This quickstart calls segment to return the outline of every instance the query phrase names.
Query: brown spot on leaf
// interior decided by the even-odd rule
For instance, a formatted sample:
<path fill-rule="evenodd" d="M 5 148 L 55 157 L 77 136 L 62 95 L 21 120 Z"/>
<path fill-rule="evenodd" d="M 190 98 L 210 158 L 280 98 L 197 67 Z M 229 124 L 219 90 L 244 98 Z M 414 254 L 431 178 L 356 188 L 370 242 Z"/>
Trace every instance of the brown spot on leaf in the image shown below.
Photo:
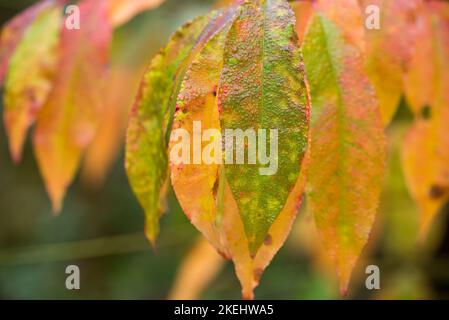
<path fill-rule="evenodd" d="M 260 282 L 261 276 L 262 278 L 263 270 L 260 268 L 258 268 L 254 270 L 254 278 L 256 282 Z"/>
<path fill-rule="evenodd" d="M 270 234 L 266 234 L 268 235 L 265 237 L 264 243 L 266 246 L 270 246 L 272 243 L 272 238 Z"/>
<path fill-rule="evenodd" d="M 430 189 L 429 192 L 429 196 L 433 199 L 439 199 L 444 196 L 447 190 L 448 189 L 446 189 L 442 187 L 437 185 L 433 185 Z"/>

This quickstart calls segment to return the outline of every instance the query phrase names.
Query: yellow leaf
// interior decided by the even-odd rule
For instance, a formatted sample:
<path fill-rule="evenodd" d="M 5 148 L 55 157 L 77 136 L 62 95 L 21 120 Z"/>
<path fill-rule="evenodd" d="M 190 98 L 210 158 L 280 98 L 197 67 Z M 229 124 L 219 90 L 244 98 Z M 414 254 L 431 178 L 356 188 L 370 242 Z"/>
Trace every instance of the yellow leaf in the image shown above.
<path fill-rule="evenodd" d="M 115 28 L 125 23 L 134 17 L 134 16 L 143 11 L 158 7 L 161 4 L 166 0 L 108 0 L 109 3 L 108 8 L 109 21 Z"/>

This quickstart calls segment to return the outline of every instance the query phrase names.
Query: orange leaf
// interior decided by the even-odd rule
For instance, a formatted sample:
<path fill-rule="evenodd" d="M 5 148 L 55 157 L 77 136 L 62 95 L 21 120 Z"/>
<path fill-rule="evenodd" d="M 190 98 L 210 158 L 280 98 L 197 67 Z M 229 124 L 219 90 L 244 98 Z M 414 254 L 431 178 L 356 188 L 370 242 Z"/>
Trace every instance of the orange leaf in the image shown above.
<path fill-rule="evenodd" d="M 434 217 L 449 198 L 449 135 L 446 127 L 449 122 L 449 74 L 445 71 L 449 69 L 449 4 L 435 1 L 429 3 L 428 10 L 431 36 L 426 38 L 423 46 L 432 47 L 432 65 L 427 65 L 434 76 L 425 80 L 432 83 L 432 88 L 427 94 L 426 101 L 430 102 L 428 119 L 422 118 L 419 114 L 405 142 L 403 149 L 403 164 L 409 190 L 420 208 L 421 215 L 420 234 L 421 239 L 425 236 Z M 421 101 L 414 106 L 418 112 L 424 100 L 415 100 L 411 99 L 416 102 Z"/>
<path fill-rule="evenodd" d="M 78 3 L 82 25 L 79 30 L 71 30 L 64 28 L 61 35 L 60 54 L 60 60 L 54 88 L 38 116 L 36 128 L 33 141 L 38 164 L 46 185 L 47 191 L 52 199 L 54 212 L 58 212 L 61 208 L 63 198 L 67 188 L 72 181 L 78 167 L 83 152 L 95 135 L 102 107 L 102 95 L 109 56 L 109 47 L 112 30 L 107 20 L 105 0 L 84 0 Z"/>
<path fill-rule="evenodd" d="M 219 227 L 216 204 L 219 161 L 206 164 L 203 159 L 203 150 L 214 141 L 212 136 L 210 142 L 202 140 L 202 135 L 206 130 L 215 129 L 221 139 L 220 124 L 217 97 L 217 89 L 223 63 L 224 40 L 231 25 L 232 18 L 235 14 L 235 10 L 231 10 L 219 19 L 225 19 L 223 24 L 192 60 L 190 66 L 187 70 L 179 92 L 173 125 L 173 129 L 169 147 L 171 179 L 178 201 L 189 219 L 203 234 L 220 253 L 227 257 L 227 252 L 222 240 L 221 231 Z M 187 145 L 190 149 L 188 163 L 181 161 L 174 163 L 174 156 L 178 156 L 175 147 L 182 143 L 186 148 L 186 141 L 179 141 L 178 130 L 184 130 L 188 133 L 190 138 Z M 195 131 L 195 123 L 200 125 L 199 131 Z M 201 156 L 198 162 L 194 160 L 197 155 Z M 195 144 L 194 140 L 200 140 L 199 144 Z M 221 152 L 221 142 L 217 146 Z"/>
<path fill-rule="evenodd" d="M 144 69 L 137 71 L 128 69 L 131 67 L 119 66 L 115 66 L 111 68 L 106 89 L 107 94 L 105 98 L 104 114 L 96 135 L 86 152 L 83 167 L 83 178 L 95 186 L 101 186 L 107 174 L 118 154 L 121 146 L 124 141 L 129 110 L 133 102 L 140 80 L 140 76 L 144 71 Z"/>
<path fill-rule="evenodd" d="M 174 285 L 169 295 L 168 299 L 175 300 L 191 300 L 198 299 L 202 292 L 221 270 L 225 261 L 206 240 L 200 238 L 189 252 L 178 271 Z"/>
<path fill-rule="evenodd" d="M 313 12 L 312 2 L 306 1 L 297 1 L 292 3 L 291 4 L 292 10 L 294 11 L 296 19 L 295 30 L 298 36 L 299 44 L 302 44 L 307 27 Z"/>
<path fill-rule="evenodd" d="M 366 34 L 366 65 L 369 76 L 375 88 L 379 101 L 382 118 L 385 125 L 388 125 L 395 114 L 403 91 L 403 77 L 411 58 L 411 48 L 415 40 L 416 24 L 415 18 L 419 9 L 419 4 L 421 0 L 359 0 L 364 13 L 368 5 L 376 5 L 380 10 L 380 29 L 367 29 Z"/>
<path fill-rule="evenodd" d="M 139 13 L 143 11 L 148 10 L 154 8 L 158 6 L 166 0 L 108 0 L 108 12 L 109 20 L 112 26 L 117 27 L 125 23 Z"/>

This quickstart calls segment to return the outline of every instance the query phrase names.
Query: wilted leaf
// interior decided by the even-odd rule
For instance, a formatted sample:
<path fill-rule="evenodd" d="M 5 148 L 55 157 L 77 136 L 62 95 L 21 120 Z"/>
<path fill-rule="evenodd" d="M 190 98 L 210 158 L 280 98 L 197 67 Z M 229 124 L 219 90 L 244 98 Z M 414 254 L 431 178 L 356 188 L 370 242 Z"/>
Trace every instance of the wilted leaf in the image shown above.
<path fill-rule="evenodd" d="M 62 8 L 50 6 L 41 11 L 25 32 L 10 61 L 8 75 L 5 83 L 4 102 L 5 106 L 4 113 L 5 128 L 9 138 L 11 155 L 15 162 L 21 161 L 22 147 L 26 137 L 28 129 L 34 122 L 37 113 L 45 102 L 52 87 L 58 59 L 57 48 L 62 19 L 61 12 Z"/>
<path fill-rule="evenodd" d="M 285 204 L 289 194 L 298 179 L 301 163 L 306 149 L 308 125 L 307 92 L 305 84 L 301 57 L 294 28 L 295 24 L 294 15 L 288 3 L 283 0 L 267 0 L 257 5 L 250 3 L 242 4 L 242 13 L 236 20 L 230 30 L 226 44 L 223 68 L 219 92 L 222 130 L 231 129 L 239 129 L 244 131 L 248 129 L 278 129 L 278 167 L 276 172 L 266 173 L 271 175 L 262 175 L 264 164 L 226 164 L 226 177 L 239 208 L 248 240 L 250 252 L 254 257 Z M 245 153 L 250 152 L 248 145 L 244 145 Z"/>
<path fill-rule="evenodd" d="M 434 217 L 449 198 L 449 135 L 446 127 L 449 122 L 449 74 L 443 70 L 449 70 L 449 7 L 446 3 L 436 2 L 429 2 L 428 21 L 431 35 L 424 40 L 423 46 L 432 47 L 432 64 L 427 66 L 433 77 L 427 79 L 431 84 L 431 92 L 427 92 L 426 101 L 430 102 L 429 114 L 422 115 L 418 114 L 414 124 L 410 131 L 403 148 L 403 165 L 408 187 L 420 210 L 421 219 L 420 224 L 420 233 L 421 237 L 425 236 Z M 424 101 L 411 99 L 417 103 L 413 106 L 419 111 Z"/>
<path fill-rule="evenodd" d="M 82 22 L 82 28 L 73 30 L 63 28 L 61 33 L 60 56 L 54 87 L 39 114 L 33 141 L 36 155 L 40 170 L 53 203 L 53 208 L 56 212 L 60 210 L 63 198 L 67 188 L 72 181 L 77 169 L 83 152 L 94 136 L 102 109 L 102 95 L 109 56 L 109 47 L 112 30 L 107 20 L 106 11 L 106 1 L 84 0 L 78 3 Z"/>
<path fill-rule="evenodd" d="M 364 72 L 363 61 L 360 51 L 357 47 L 349 43 L 331 22 L 320 14 L 316 14 L 307 34 L 303 46 L 304 59 L 312 97 L 312 141 L 308 191 L 310 209 L 313 213 L 326 250 L 335 263 L 340 280 L 342 293 L 346 292 L 352 270 L 360 254 L 368 239 L 375 217 L 383 180 L 385 149 L 383 128 L 374 92 Z"/>
<path fill-rule="evenodd" d="M 418 10 L 420 0 L 359 0 L 363 13 L 368 6 L 377 6 L 380 11 L 380 24 L 379 29 L 366 29 L 366 67 L 370 78 L 375 88 L 379 101 L 380 109 L 383 121 L 385 125 L 389 124 L 397 110 L 403 90 L 403 78 L 409 64 L 411 55 L 411 48 L 415 40 L 416 24 L 415 18 Z"/>
<path fill-rule="evenodd" d="M 178 270 L 175 282 L 168 299 L 173 300 L 191 300 L 198 299 L 202 292 L 217 275 L 223 267 L 225 261 L 205 239 L 199 239 L 190 251 Z"/>
<path fill-rule="evenodd" d="M 154 8 L 158 6 L 166 0 L 108 0 L 108 9 L 109 21 L 115 28 L 125 23 L 137 14 L 143 11 L 148 10 Z"/>
<path fill-rule="evenodd" d="M 153 59 L 141 85 L 137 100 L 131 113 L 127 133 L 126 164 L 127 173 L 132 188 L 145 212 L 146 218 L 146 234 L 150 241 L 154 244 L 159 231 L 159 218 L 161 211 L 160 199 L 164 192 L 164 184 L 166 183 L 168 168 L 166 137 L 168 131 L 172 96 L 176 96 L 184 73 L 180 68 L 184 68 L 185 62 L 200 35 L 210 20 L 212 16 L 204 16 L 186 24 L 173 35 L 165 49 Z"/>
<path fill-rule="evenodd" d="M 7 23 L 2 29 L 0 40 L 0 84 L 2 84 L 8 70 L 9 62 L 10 58 L 14 52 L 15 49 L 20 42 L 26 30 L 33 22 L 37 15 L 38 15 L 45 9 L 59 1 L 56 0 L 45 0 L 37 3 L 20 14 Z"/>
<path fill-rule="evenodd" d="M 170 158 L 171 179 L 177 198 L 190 221 L 195 225 L 220 253 L 227 257 L 227 251 L 223 241 L 217 215 L 216 199 L 217 197 L 218 169 L 222 159 L 221 154 L 221 136 L 217 97 L 218 84 L 223 64 L 223 57 L 224 43 L 232 21 L 236 13 L 235 9 L 231 9 L 219 19 L 211 24 L 221 23 L 216 32 L 192 60 L 187 70 L 179 92 L 174 120 L 169 153 L 180 158 L 178 146 L 189 148 L 187 162 L 182 159 L 174 162 L 174 159 Z M 217 135 L 208 137 L 208 141 L 202 141 L 202 134 L 214 128 Z M 189 141 L 184 141 L 185 137 L 178 135 L 176 129 L 183 130 L 189 134 Z M 210 157 L 213 162 L 206 161 L 204 157 Z"/>

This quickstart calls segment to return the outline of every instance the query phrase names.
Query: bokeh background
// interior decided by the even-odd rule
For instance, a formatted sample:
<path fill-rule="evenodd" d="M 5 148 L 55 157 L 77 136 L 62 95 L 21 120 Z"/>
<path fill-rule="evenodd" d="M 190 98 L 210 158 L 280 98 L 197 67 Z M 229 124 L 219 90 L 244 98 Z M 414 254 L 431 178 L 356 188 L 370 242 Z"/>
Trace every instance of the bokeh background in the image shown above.
<path fill-rule="evenodd" d="M 81 171 L 68 193 L 62 213 L 54 217 L 33 154 L 30 142 L 26 145 L 23 162 L 15 167 L 10 159 L 3 125 L 0 123 L 0 299 L 165 299 L 170 295 L 178 270 L 194 244 L 198 241 L 198 233 L 188 222 L 171 192 L 168 212 L 162 220 L 162 230 L 155 253 L 143 235 L 143 214 L 129 187 L 123 166 L 123 147 L 104 181 L 95 183 Z M 402 173 L 398 149 L 412 118 L 403 101 L 393 124 L 388 128 L 389 144 L 389 168 L 378 218 L 371 239 L 355 272 L 347 299 L 449 299 L 449 227 L 447 206 L 434 224 L 430 237 L 422 244 L 416 243 L 417 211 L 406 189 Z M 332 273 L 323 261 L 311 218 L 307 214 L 305 206 L 301 211 L 296 225 L 289 238 L 265 273 L 255 296 L 260 299 L 339 299 L 338 290 Z M 171 33 L 188 20 L 211 9 L 214 0 L 168 0 L 157 9 L 143 13 L 114 33 L 114 55 L 131 68 L 137 64 L 146 64 L 166 42 Z M 197 297 L 208 299 L 240 299 L 240 287 L 230 262 L 226 262 L 218 273 Z M 0 0 L 0 20 L 1 24 L 34 2 L 23 0 Z M 65 288 L 65 267 L 72 264 L 78 265 L 81 270 L 81 290 L 71 292 Z M 365 287 L 365 267 L 371 264 L 379 266 L 381 273 L 381 290 L 368 291 Z"/>

